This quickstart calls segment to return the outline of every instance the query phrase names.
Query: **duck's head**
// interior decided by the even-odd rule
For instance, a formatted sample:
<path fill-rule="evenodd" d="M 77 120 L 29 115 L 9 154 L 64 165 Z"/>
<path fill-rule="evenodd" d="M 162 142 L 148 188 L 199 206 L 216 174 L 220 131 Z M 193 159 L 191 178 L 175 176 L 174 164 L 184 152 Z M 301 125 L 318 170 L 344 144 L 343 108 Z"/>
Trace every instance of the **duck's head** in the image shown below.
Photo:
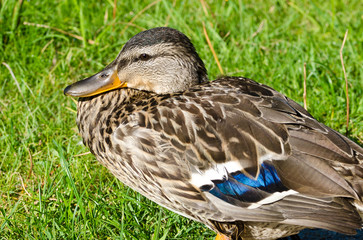
<path fill-rule="evenodd" d="M 100 72 L 88 78 L 72 84 L 65 88 L 64 94 L 79 97 L 86 97 L 95 95 L 118 88 L 125 88 L 125 87 L 154 92 L 160 94 L 183 91 L 194 85 L 207 81 L 207 73 L 204 64 L 196 52 L 194 47 L 189 39 L 182 33 L 174 29 L 165 27 L 160 27 L 141 32 L 130 39 L 124 46 L 116 59 Z"/>

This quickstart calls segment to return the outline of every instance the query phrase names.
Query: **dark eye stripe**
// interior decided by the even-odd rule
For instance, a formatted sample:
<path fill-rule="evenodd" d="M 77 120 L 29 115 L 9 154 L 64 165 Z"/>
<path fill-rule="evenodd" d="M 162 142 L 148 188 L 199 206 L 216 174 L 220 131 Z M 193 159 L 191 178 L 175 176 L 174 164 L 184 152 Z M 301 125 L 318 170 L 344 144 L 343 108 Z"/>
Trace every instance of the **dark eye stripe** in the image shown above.
<path fill-rule="evenodd" d="M 131 61 L 128 59 L 121 59 L 118 64 L 118 71 L 119 71 L 129 65 L 132 61 Z"/>

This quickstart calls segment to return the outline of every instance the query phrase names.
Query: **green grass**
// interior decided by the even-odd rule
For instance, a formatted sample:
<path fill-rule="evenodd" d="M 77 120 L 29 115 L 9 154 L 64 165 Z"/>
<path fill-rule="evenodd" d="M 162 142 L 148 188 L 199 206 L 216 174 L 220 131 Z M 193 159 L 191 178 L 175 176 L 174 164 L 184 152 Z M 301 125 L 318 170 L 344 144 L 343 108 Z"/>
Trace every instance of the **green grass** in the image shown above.
<path fill-rule="evenodd" d="M 51 1 L 47 0 L 29 1 L 2 0 L 0 4 L 0 61 L 9 65 L 19 84 L 20 90 L 7 68 L 1 63 L 0 70 L 0 239 L 213 239 L 214 234 L 203 226 L 164 209 L 151 202 L 120 183 L 90 155 L 76 156 L 89 150 L 82 145 L 75 123 L 76 106 L 72 99 L 64 96 L 62 92 L 66 85 L 97 72 L 114 59 L 125 42 L 140 30 L 165 25 L 181 30 L 191 38 L 206 65 L 211 79 L 221 74 L 203 35 L 203 22 L 224 70 L 225 74 L 248 77 L 269 85 L 298 102 L 303 103 L 303 63 L 307 62 L 307 95 L 308 109 L 318 120 L 345 134 L 346 106 L 343 74 L 339 54 L 345 31 L 350 30 L 343 52 L 349 84 L 350 106 L 350 118 L 349 137 L 362 144 L 363 134 L 363 26 L 362 4 L 360 0 L 342 1 L 335 0 L 327 1 L 216 1 L 208 4 L 206 14 L 200 1 L 174 1 L 160 1 L 142 13 L 130 24 L 131 20 L 150 3 L 141 4 L 136 1 L 118 1 L 116 16 L 113 20 L 113 1 Z M 83 42 L 56 30 L 24 24 L 24 22 L 43 24 L 83 37 Z M 96 44 L 90 44 L 87 40 L 93 40 Z"/>

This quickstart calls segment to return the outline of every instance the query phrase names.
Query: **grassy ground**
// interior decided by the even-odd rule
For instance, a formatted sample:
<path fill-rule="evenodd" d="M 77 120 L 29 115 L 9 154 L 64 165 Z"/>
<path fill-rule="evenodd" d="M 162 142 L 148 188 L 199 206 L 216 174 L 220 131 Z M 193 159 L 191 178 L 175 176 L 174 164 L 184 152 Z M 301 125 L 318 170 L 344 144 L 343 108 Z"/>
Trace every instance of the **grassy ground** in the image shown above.
<path fill-rule="evenodd" d="M 81 155 L 88 151 L 82 144 L 75 125 L 76 105 L 72 99 L 63 95 L 62 91 L 66 85 L 95 73 L 115 58 L 124 43 L 140 30 L 165 25 L 179 29 L 191 38 L 205 63 L 211 79 L 221 74 L 206 41 L 203 31 L 203 22 L 225 74 L 245 76 L 272 86 L 298 102 L 303 103 L 303 66 L 306 61 L 307 81 L 307 102 L 309 111 L 319 120 L 345 134 L 346 106 L 343 73 L 339 53 L 345 32 L 349 31 L 343 54 L 349 83 L 350 113 L 349 137 L 362 144 L 363 134 L 363 27 L 362 4 L 360 0 L 342 1 L 335 0 L 327 1 L 216 1 L 206 4 L 202 1 L 151 1 L 141 4 L 137 1 L 117 1 L 117 10 L 113 16 L 113 1 L 41 0 L 36 1 L 2 0 L 0 4 L 0 227 L 0 239 L 212 239 L 214 234 L 202 226 L 159 207 L 115 180 L 90 154 Z M 84 38 L 79 40 L 69 34 Z"/>

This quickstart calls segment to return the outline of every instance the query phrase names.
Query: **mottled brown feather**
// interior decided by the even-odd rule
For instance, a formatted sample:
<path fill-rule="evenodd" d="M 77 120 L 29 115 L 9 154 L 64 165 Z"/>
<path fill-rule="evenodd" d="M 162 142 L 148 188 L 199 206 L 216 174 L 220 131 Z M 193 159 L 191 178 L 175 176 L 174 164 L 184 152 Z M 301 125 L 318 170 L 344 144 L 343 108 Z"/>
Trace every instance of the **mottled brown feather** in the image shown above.
<path fill-rule="evenodd" d="M 85 143 L 101 163 L 110 169 L 113 174 L 126 184 L 161 205 L 183 214 L 231 236 L 248 236 L 252 230 L 243 230 L 267 222 L 281 225 L 280 230 L 291 224 L 308 227 L 319 227 L 350 234 L 361 225 L 361 220 L 355 208 L 351 207 L 353 199 L 360 200 L 362 192 L 362 149 L 336 132 L 317 122 L 305 110 L 288 98 L 268 87 L 244 78 L 223 77 L 215 81 L 195 86 L 186 92 L 163 95 L 131 89 L 119 89 L 98 96 L 79 99 L 78 126 Z M 280 201 L 253 210 L 243 209 L 244 203 L 236 203 L 236 209 L 230 208 L 189 183 L 192 172 L 214 168 L 217 164 L 233 160 L 238 161 L 241 167 L 238 171 L 244 172 L 254 178 L 259 172 L 259 158 L 266 154 L 270 156 L 283 182 L 286 186 L 310 197 L 302 195 L 289 196 Z M 296 227 L 284 234 L 287 235 L 304 227 Z M 235 212 L 240 204 L 240 213 Z"/>

